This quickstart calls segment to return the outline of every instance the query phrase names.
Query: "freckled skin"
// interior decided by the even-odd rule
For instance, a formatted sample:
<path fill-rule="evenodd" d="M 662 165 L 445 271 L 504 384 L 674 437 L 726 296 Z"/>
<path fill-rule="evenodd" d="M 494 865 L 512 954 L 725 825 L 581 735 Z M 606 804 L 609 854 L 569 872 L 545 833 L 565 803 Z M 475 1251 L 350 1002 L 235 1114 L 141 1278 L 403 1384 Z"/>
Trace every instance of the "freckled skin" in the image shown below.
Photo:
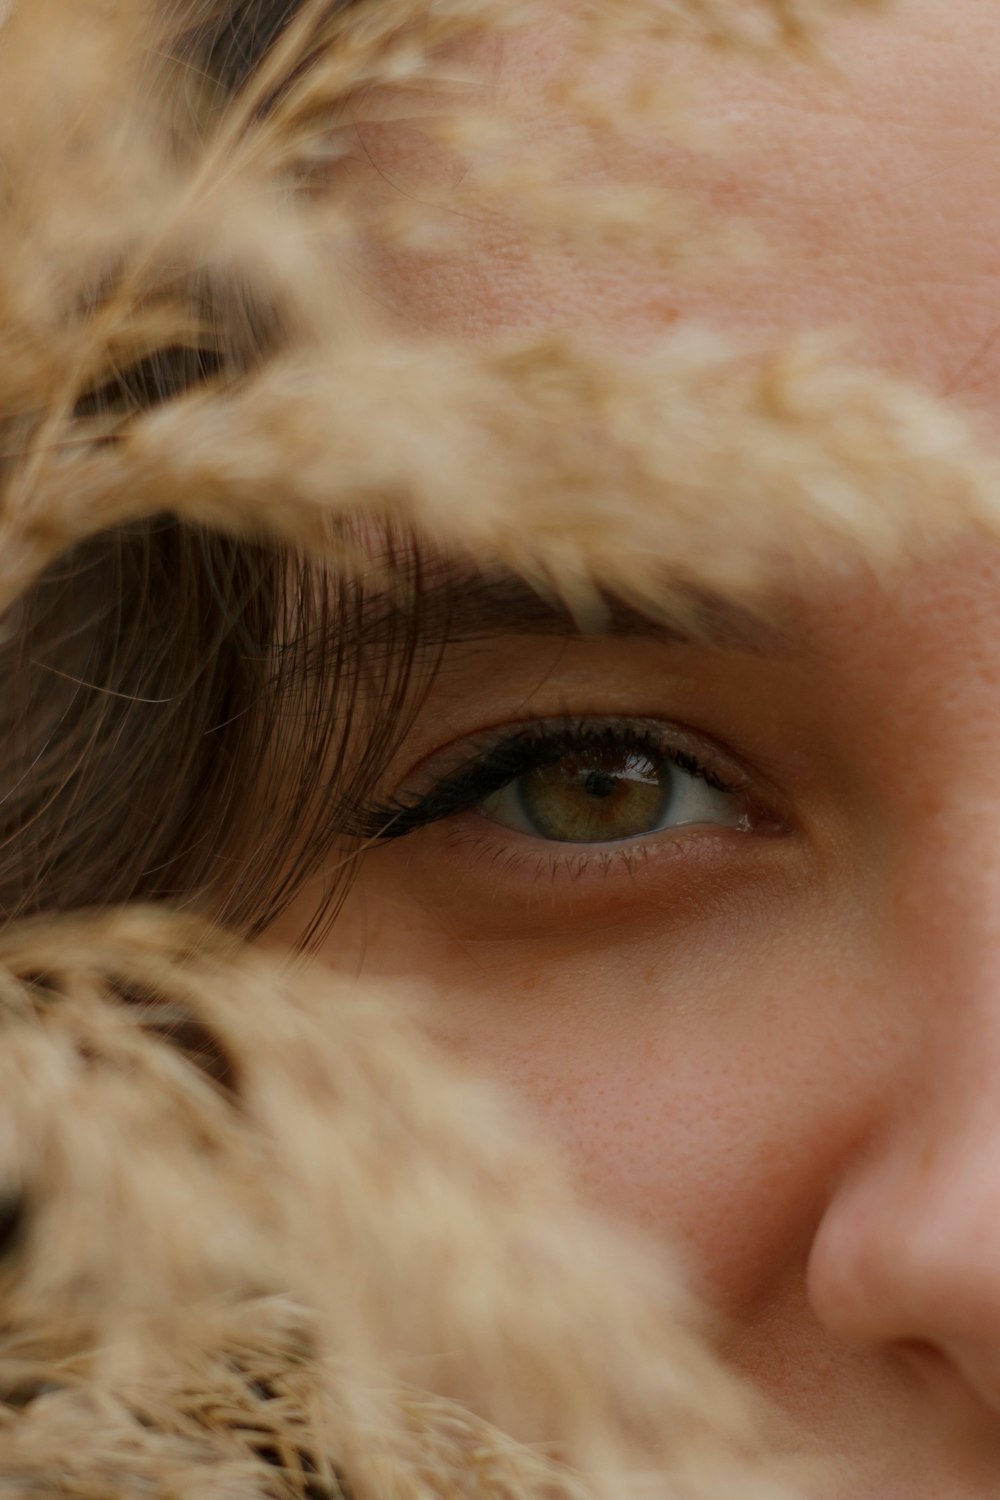
<path fill-rule="evenodd" d="M 994 0 L 903 0 L 894 21 L 851 17 L 828 27 L 829 50 L 843 62 L 843 77 L 824 77 L 806 65 L 779 65 L 766 70 L 722 60 L 686 46 L 664 47 L 661 73 L 674 72 L 683 88 L 696 79 L 701 113 L 709 125 L 729 132 L 719 155 L 684 153 L 673 144 L 649 138 L 600 157 L 542 99 L 542 86 L 557 71 L 565 37 L 555 0 L 551 27 L 507 39 L 489 71 L 531 136 L 571 149 L 581 182 L 635 178 L 689 190 L 697 200 L 741 217 L 761 235 L 769 251 L 758 263 L 671 281 L 609 257 L 598 267 L 565 254 L 544 257 L 527 250 L 512 225 L 495 223 L 435 263 L 397 253 L 381 264 L 377 299 L 408 327 L 449 328 L 480 335 L 502 329 L 594 323 L 643 334 L 693 318 L 705 318 L 726 328 L 768 333 L 819 325 L 854 329 L 862 353 L 941 390 L 959 388 L 986 410 L 994 408 L 1000 374 L 996 247 L 1000 240 L 995 121 L 1000 59 Z M 418 127 L 364 126 L 364 161 L 374 158 L 390 184 L 412 173 L 444 171 L 439 155 L 421 141 Z"/>
<path fill-rule="evenodd" d="M 651 859 L 591 896 L 586 882 L 522 875 L 496 857 L 488 864 L 439 827 L 373 854 L 327 954 L 353 971 L 425 974 L 441 999 L 440 1035 L 519 1090 L 565 1145 L 585 1190 L 617 1216 L 680 1248 L 697 1285 L 726 1318 L 731 1357 L 853 1470 L 836 1481 L 835 1500 L 983 1500 L 1000 1492 L 1000 548 L 959 544 L 903 578 L 833 584 L 797 605 L 797 629 L 812 653 L 805 659 L 768 660 L 624 641 L 570 645 L 520 641 L 458 654 L 415 728 L 409 766 L 445 744 L 524 714 L 524 652 L 538 684 L 550 650 L 559 709 L 533 688 L 530 710 L 657 714 L 717 737 L 781 790 L 790 830 L 778 838 L 686 836 L 683 855 Z M 699 70 L 714 111 L 741 126 L 740 157 L 709 164 L 646 141 L 642 165 L 744 213 L 777 248 L 775 260 L 706 286 L 528 256 L 508 231 L 492 230 L 437 263 L 398 254 L 378 266 L 378 297 L 411 328 L 457 327 L 477 337 L 501 328 L 597 322 L 631 332 L 694 317 L 765 332 L 832 323 L 858 327 L 863 354 L 945 391 L 960 385 L 987 412 L 1000 401 L 1000 149 L 994 123 L 1000 88 L 1000 20 L 994 0 L 913 0 L 894 27 L 868 20 L 838 23 L 833 41 L 857 72 L 849 85 L 786 69 L 766 79 L 753 69 L 673 50 L 663 66 Z M 499 76 L 529 111 L 561 36 L 556 6 L 551 30 L 507 46 Z M 382 164 L 421 148 L 413 134 L 381 126 L 373 139 Z M 580 161 L 580 173 L 632 171 L 636 162 Z"/>

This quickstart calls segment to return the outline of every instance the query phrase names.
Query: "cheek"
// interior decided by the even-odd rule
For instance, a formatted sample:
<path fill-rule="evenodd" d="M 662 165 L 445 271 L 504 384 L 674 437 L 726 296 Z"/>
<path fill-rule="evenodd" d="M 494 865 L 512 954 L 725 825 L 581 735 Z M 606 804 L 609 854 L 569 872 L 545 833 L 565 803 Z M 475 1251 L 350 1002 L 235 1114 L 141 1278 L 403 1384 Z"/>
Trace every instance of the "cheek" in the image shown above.
<path fill-rule="evenodd" d="M 555 1138 L 589 1199 L 681 1252 L 699 1291 L 726 1313 L 746 1321 L 800 1290 L 810 1244 L 840 1162 L 866 1125 L 886 1068 L 881 1006 L 871 1004 L 872 967 L 812 898 L 739 922 L 717 920 L 680 940 L 652 932 L 581 953 L 579 938 L 543 945 L 460 943 L 397 930 L 398 972 L 427 974 L 439 998 L 431 1028 L 445 1045 L 517 1092 Z M 370 944 L 382 970 L 395 967 L 386 933 Z"/>

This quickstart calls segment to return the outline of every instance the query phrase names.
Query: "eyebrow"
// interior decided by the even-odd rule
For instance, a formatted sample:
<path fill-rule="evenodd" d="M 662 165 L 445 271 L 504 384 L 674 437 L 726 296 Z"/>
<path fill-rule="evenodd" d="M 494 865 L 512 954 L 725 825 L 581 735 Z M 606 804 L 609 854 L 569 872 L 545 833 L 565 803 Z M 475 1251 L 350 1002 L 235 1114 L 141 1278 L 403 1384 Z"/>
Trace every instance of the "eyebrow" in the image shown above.
<path fill-rule="evenodd" d="M 762 656 L 795 654 L 802 646 L 778 622 L 783 612 L 776 600 L 767 600 L 756 610 L 721 594 L 677 579 L 665 579 L 662 613 L 643 608 L 608 593 L 596 591 L 576 611 L 554 592 L 547 593 L 510 570 L 487 571 L 451 563 L 431 563 L 417 559 L 405 569 L 399 586 L 386 587 L 384 574 L 377 589 L 366 589 L 360 629 L 366 645 L 398 635 L 402 615 L 408 617 L 421 646 L 440 648 L 451 643 L 484 641 L 515 635 L 579 639 L 644 638 L 670 645 L 698 645 Z"/>

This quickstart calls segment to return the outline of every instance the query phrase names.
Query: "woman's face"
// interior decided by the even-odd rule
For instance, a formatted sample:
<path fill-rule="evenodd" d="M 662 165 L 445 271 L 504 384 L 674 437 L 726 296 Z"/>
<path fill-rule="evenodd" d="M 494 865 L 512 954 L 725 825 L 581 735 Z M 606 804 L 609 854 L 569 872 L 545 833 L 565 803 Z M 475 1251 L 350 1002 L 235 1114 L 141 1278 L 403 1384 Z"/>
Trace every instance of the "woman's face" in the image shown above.
<path fill-rule="evenodd" d="M 567 636 L 512 591 L 485 598 L 475 627 L 452 643 L 386 784 L 386 799 L 422 808 L 368 856 L 328 957 L 355 972 L 428 975 L 441 1002 L 439 1030 L 450 1044 L 519 1091 L 559 1136 L 591 1198 L 683 1252 L 697 1285 L 727 1317 L 731 1357 L 833 1449 L 858 1464 L 837 1500 L 978 1500 L 1000 1489 L 1000 551 L 972 540 L 884 582 L 843 577 L 781 601 L 776 631 L 759 636 L 724 614 L 713 646 L 692 644 L 627 620 L 599 640 Z M 638 270 L 532 255 L 496 224 L 447 257 L 386 256 L 372 289 L 409 327 L 485 333 L 512 327 L 598 323 L 631 337 L 699 316 L 734 331 L 851 323 L 866 354 L 939 390 L 964 389 L 988 411 L 1000 389 L 1000 148 L 994 128 L 1000 49 L 994 0 L 922 0 L 900 7 L 899 25 L 839 22 L 832 37 L 856 72 L 850 84 L 664 50 L 663 67 L 702 75 L 710 113 L 739 126 L 738 153 L 710 164 L 647 139 L 643 169 L 748 216 L 775 246 L 772 259 L 696 285 Z M 496 76 L 542 132 L 561 128 L 538 102 L 562 35 L 554 4 L 552 28 L 506 42 Z M 422 150 L 415 129 L 382 125 L 365 142 L 385 174 Z M 580 174 L 634 173 L 637 163 L 585 159 Z"/>

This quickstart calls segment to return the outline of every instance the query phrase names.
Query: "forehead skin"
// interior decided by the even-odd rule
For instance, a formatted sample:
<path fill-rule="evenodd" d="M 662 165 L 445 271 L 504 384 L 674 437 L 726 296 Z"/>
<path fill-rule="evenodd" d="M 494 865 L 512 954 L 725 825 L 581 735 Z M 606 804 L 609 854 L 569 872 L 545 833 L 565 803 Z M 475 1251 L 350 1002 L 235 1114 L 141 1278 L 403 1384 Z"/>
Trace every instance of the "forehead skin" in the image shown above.
<path fill-rule="evenodd" d="M 730 143 L 716 156 L 684 151 L 673 142 L 649 137 L 604 149 L 579 138 L 544 100 L 543 87 L 565 53 L 566 36 L 556 0 L 550 22 L 509 38 L 485 60 L 531 138 L 569 144 L 580 180 L 643 178 L 691 192 L 700 204 L 742 216 L 770 247 L 759 259 L 694 278 L 603 257 L 599 263 L 527 250 L 515 227 L 494 222 L 463 238 L 461 248 L 433 259 L 396 252 L 380 257 L 372 288 L 379 302 L 410 328 L 443 329 L 479 336 L 506 330 L 595 324 L 644 337 L 681 320 L 709 321 L 729 331 L 774 334 L 803 327 L 832 326 L 856 329 L 859 354 L 942 392 L 957 392 L 989 413 L 1000 395 L 1000 149 L 995 107 L 1000 79 L 1000 31 L 995 0 L 899 0 L 888 16 L 840 19 L 828 28 L 829 51 L 843 64 L 841 77 L 786 60 L 768 67 L 709 55 L 699 48 L 664 43 L 656 64 L 698 90 L 699 109 L 710 123 L 727 127 Z M 441 158 L 414 126 L 363 124 L 364 156 L 378 165 L 381 185 L 407 173 L 442 171 Z"/>

